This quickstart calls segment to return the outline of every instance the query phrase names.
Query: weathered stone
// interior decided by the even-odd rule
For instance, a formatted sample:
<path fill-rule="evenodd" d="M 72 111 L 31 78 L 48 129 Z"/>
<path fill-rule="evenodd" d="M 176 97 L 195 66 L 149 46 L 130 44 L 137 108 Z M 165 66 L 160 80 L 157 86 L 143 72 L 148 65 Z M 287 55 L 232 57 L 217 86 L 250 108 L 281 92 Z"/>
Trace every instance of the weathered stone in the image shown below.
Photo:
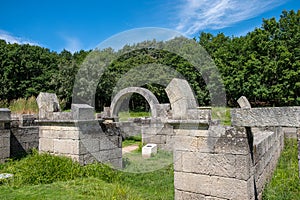
<path fill-rule="evenodd" d="M 10 121 L 11 119 L 11 111 L 7 108 L 0 108 L 0 121 Z"/>
<path fill-rule="evenodd" d="M 176 189 L 189 192 L 202 194 L 204 195 L 218 197 L 228 199 L 234 199 L 238 200 L 243 199 L 251 199 L 252 193 L 248 191 L 249 184 L 254 184 L 244 180 L 240 180 L 232 178 L 227 178 L 216 176 L 203 175 L 199 174 L 187 173 L 179 172 L 175 172 L 174 176 L 174 180 L 175 188 Z"/>
<path fill-rule="evenodd" d="M 192 193 L 184 191 L 175 190 L 175 199 L 178 200 L 203 200 L 205 199 L 205 195 L 194 193 Z"/>
<path fill-rule="evenodd" d="M 54 141 L 53 139 L 45 138 L 40 138 L 39 141 L 39 151 L 43 152 L 47 152 L 54 153 L 54 144 L 53 146 Z"/>
<path fill-rule="evenodd" d="M 159 103 L 155 95 L 150 91 L 144 88 L 138 87 L 128 87 L 118 92 L 114 97 L 111 103 L 110 110 L 111 114 L 110 116 L 116 119 L 118 118 L 118 112 L 119 112 L 124 101 L 129 99 L 133 93 L 137 93 L 143 96 L 146 100 L 150 106 L 151 110 L 152 117 L 155 118 L 157 117 L 156 105 L 159 104 Z"/>
<path fill-rule="evenodd" d="M 245 96 L 241 96 L 237 101 L 239 105 L 242 109 L 250 109 L 251 107 L 250 103 L 246 97 Z"/>
<path fill-rule="evenodd" d="M 251 127 L 264 126 L 270 126 L 272 127 L 277 126 L 296 127 L 300 127 L 300 107 L 270 107 L 268 108 L 262 108 L 240 109 L 231 109 L 231 111 L 232 125 L 237 126 Z"/>
<path fill-rule="evenodd" d="M 56 95 L 57 94 L 51 93 L 47 93 L 41 92 L 38 96 L 36 100 L 38 105 L 39 111 L 39 118 L 41 119 L 45 119 L 49 118 L 48 114 L 51 113 L 55 112 L 59 112 L 61 110 L 60 107 L 58 99 Z"/>
<path fill-rule="evenodd" d="M 187 119 L 187 111 L 190 109 L 196 109 L 198 105 L 194 94 L 193 91 L 187 81 L 182 79 L 174 78 L 169 84 L 166 88 L 165 90 L 168 96 L 171 106 L 173 119 Z"/>
<path fill-rule="evenodd" d="M 72 115 L 74 120 L 94 120 L 95 118 L 94 112 L 94 108 L 86 104 L 72 104 L 71 111 L 72 109 Z"/>
<path fill-rule="evenodd" d="M 69 154 L 74 155 L 79 154 L 79 142 L 75 140 L 62 140 L 54 139 L 53 142 L 54 153 L 63 154 Z"/>

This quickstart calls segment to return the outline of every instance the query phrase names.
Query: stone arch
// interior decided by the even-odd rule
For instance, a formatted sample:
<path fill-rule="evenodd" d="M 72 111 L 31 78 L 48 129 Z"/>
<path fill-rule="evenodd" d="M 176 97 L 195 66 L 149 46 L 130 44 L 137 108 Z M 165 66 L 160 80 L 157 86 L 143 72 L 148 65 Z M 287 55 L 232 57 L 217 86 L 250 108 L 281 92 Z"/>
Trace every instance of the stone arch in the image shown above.
<path fill-rule="evenodd" d="M 184 119 L 188 117 L 188 111 L 192 109 L 197 109 L 198 105 L 198 103 L 196 99 L 193 91 L 191 87 L 187 81 L 183 79 L 175 78 L 173 78 L 165 90 L 169 99 L 174 119 Z"/>
<path fill-rule="evenodd" d="M 156 118 L 157 116 L 157 112 L 156 107 L 159 103 L 159 102 L 156 97 L 152 92 L 147 89 L 139 87 L 129 87 L 119 91 L 114 97 L 111 103 L 110 109 L 111 115 L 111 117 L 116 118 L 117 118 L 118 113 L 124 100 L 130 97 L 133 93 L 137 93 L 144 97 L 150 106 L 152 117 L 152 118 Z"/>

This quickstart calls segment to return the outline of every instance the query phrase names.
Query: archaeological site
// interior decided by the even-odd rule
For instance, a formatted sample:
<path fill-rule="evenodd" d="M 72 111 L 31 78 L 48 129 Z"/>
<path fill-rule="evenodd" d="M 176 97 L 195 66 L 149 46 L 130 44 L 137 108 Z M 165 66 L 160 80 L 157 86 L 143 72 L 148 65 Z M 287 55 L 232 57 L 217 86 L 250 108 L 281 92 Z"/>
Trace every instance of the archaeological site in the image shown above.
<path fill-rule="evenodd" d="M 261 199 L 265 184 L 270 180 L 284 145 L 284 137 L 298 137 L 298 147 L 300 147 L 300 107 L 274 107 L 252 108 L 246 97 L 241 97 L 238 101 L 240 108 L 231 109 L 231 126 L 225 126 L 217 119 L 212 119 L 212 107 L 199 107 L 192 90 L 186 80 L 174 78 L 165 89 L 169 99 L 170 104 L 160 104 L 155 95 L 145 88 L 135 87 L 128 87 L 118 92 L 114 97 L 109 108 L 105 107 L 103 113 L 97 114 L 92 106 L 85 104 L 72 104 L 71 112 L 62 112 L 56 95 L 51 93 L 40 93 L 37 99 L 39 110 L 38 116 L 14 114 L 8 109 L 4 108 L 0 109 L 0 161 L 4 163 L 7 158 L 21 156 L 34 147 L 41 152 L 47 152 L 51 154 L 67 156 L 83 165 L 94 162 L 108 163 L 117 169 L 121 169 L 123 165 L 122 158 L 122 139 L 142 133 L 143 144 L 154 144 L 159 148 L 173 153 L 175 197 L 176 200 L 209 199 L 223 200 L 228 199 L 242 200 L 246 199 L 253 200 Z M 123 106 L 133 93 L 137 93 L 146 99 L 151 109 L 151 116 L 124 121 L 119 121 L 118 113 Z"/>

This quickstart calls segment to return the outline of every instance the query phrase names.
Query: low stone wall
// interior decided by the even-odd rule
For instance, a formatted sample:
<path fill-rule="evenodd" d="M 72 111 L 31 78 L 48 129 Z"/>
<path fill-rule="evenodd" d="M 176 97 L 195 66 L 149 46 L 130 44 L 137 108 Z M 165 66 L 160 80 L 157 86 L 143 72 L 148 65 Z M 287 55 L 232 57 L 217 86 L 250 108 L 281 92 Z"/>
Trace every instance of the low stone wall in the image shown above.
<path fill-rule="evenodd" d="M 267 127 L 265 126 L 273 127 L 275 126 L 280 127 L 278 126 L 285 127 L 300 127 L 300 107 L 267 107 L 265 108 L 261 108 L 239 109 L 231 109 L 231 113 L 232 125 L 236 126 L 253 127 Z"/>
<path fill-rule="evenodd" d="M 257 195 L 258 199 L 262 199 L 262 193 L 265 185 L 270 179 L 275 169 L 282 150 L 284 146 L 284 134 L 281 127 L 275 127 L 271 128 L 270 127 L 266 128 L 253 128 L 251 129 L 253 136 L 254 141 L 253 142 L 253 159 L 252 159 L 254 170 L 254 175 L 256 190 Z"/>
<path fill-rule="evenodd" d="M 103 132 L 97 120 L 89 121 L 52 121 L 46 120 L 48 121 L 39 121 L 40 128 L 39 139 L 40 137 L 39 150 L 42 152 L 48 152 L 55 155 L 61 155 L 65 156 L 70 157 L 82 164 L 86 164 L 101 161 L 99 162 L 109 163 L 118 168 L 122 167 L 122 156 L 121 141 L 122 143 L 121 135 L 115 134 L 114 130 L 109 132 L 110 126 L 106 132 Z"/>
<path fill-rule="evenodd" d="M 175 129 L 175 143 L 174 170 L 175 200 L 198 199 L 234 199 L 238 200 L 243 199 L 261 199 L 263 189 L 266 183 L 272 175 L 284 144 L 283 143 L 283 133 L 281 128 L 254 128 L 210 126 L 209 130 L 193 130 Z"/>
<path fill-rule="evenodd" d="M 11 128 L 10 149 L 10 157 L 17 157 L 22 156 L 29 152 L 32 149 L 38 149 L 39 143 L 39 129 L 34 122 L 38 116 L 25 114 L 26 115 L 20 114 L 12 114 Z"/>
<path fill-rule="evenodd" d="M 0 163 L 6 162 L 5 161 L 6 159 L 10 157 L 10 120 L 11 118 L 9 109 L 0 108 Z"/>
<path fill-rule="evenodd" d="M 181 129 L 175 130 L 175 139 L 174 172 L 175 196 L 175 200 L 200 199 L 254 199 L 254 179 L 252 170 L 251 153 L 248 142 L 246 130 L 241 128 L 214 126 L 207 130 L 187 130 Z"/>

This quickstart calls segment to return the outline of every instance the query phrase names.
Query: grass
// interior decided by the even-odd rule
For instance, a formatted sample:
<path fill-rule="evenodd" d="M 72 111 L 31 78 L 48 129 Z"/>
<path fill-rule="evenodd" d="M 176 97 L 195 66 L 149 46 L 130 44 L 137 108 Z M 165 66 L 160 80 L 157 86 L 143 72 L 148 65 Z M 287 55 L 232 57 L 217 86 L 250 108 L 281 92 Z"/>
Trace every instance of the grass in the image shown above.
<path fill-rule="evenodd" d="M 138 136 L 131 136 L 125 139 L 122 143 L 122 147 L 125 147 L 133 145 L 140 145 L 140 144 L 142 140 L 142 136 L 140 135 L 136 135 Z"/>
<path fill-rule="evenodd" d="M 231 121 L 230 108 L 226 107 L 212 107 L 212 119 L 217 119 L 221 121 L 221 124 L 230 126 L 231 125 Z"/>
<path fill-rule="evenodd" d="M 1 186 L 1 199 L 9 199 L 22 200 L 26 199 L 30 200 L 49 199 L 58 199 L 62 200 L 77 199 L 97 199 L 110 200 L 114 199 L 129 200 L 137 200 L 142 199 L 141 196 L 128 187 L 117 184 L 107 183 L 102 180 L 95 178 L 85 178 L 81 179 L 77 179 L 69 181 L 62 182 L 62 181 L 55 182 L 51 184 L 46 184 L 30 186 L 26 186 L 17 188 L 13 188 L 8 186 Z"/>
<path fill-rule="evenodd" d="M 298 168 L 298 164 L 297 139 L 289 139 L 285 138 L 285 147 L 282 153 L 275 171 L 273 176 L 270 182 L 266 186 L 263 193 L 263 200 L 300 200 L 300 184 Z"/>
<path fill-rule="evenodd" d="M 146 117 L 150 117 L 151 115 L 151 113 L 149 112 L 135 112 L 133 111 L 127 112 L 123 111 L 125 112 L 119 112 L 118 117 L 119 115 L 119 121 L 128 121 L 129 118 L 133 118 Z"/>
<path fill-rule="evenodd" d="M 24 114 L 33 114 L 38 113 L 38 106 L 36 100 L 37 99 L 33 96 L 27 99 L 25 98 L 20 98 L 16 100 L 12 100 L 10 103 L 9 107 L 11 111 L 11 112 L 15 113 Z"/>
<path fill-rule="evenodd" d="M 1 199 L 101 199 L 106 200 L 116 199 L 121 200 L 134 199 L 152 199 L 156 200 L 163 199 L 174 199 L 173 172 L 171 165 L 167 165 L 155 171 L 147 173 L 128 173 L 115 170 L 105 165 L 97 163 L 82 166 L 68 158 L 59 156 L 55 156 L 44 153 L 40 154 L 35 150 L 30 155 L 20 160 L 11 160 L 8 162 L 0 165 L 0 173 L 12 173 L 15 177 L 8 179 L 0 180 L 0 193 Z"/>
<path fill-rule="evenodd" d="M 150 158 L 146 159 L 142 157 L 142 155 L 141 151 L 137 150 L 136 150 L 129 153 L 123 155 L 123 159 L 124 161 L 125 167 L 123 170 L 124 172 L 139 173 L 149 172 L 158 170 L 163 168 L 173 163 L 173 154 L 162 150 L 158 150 L 158 153 Z"/>

